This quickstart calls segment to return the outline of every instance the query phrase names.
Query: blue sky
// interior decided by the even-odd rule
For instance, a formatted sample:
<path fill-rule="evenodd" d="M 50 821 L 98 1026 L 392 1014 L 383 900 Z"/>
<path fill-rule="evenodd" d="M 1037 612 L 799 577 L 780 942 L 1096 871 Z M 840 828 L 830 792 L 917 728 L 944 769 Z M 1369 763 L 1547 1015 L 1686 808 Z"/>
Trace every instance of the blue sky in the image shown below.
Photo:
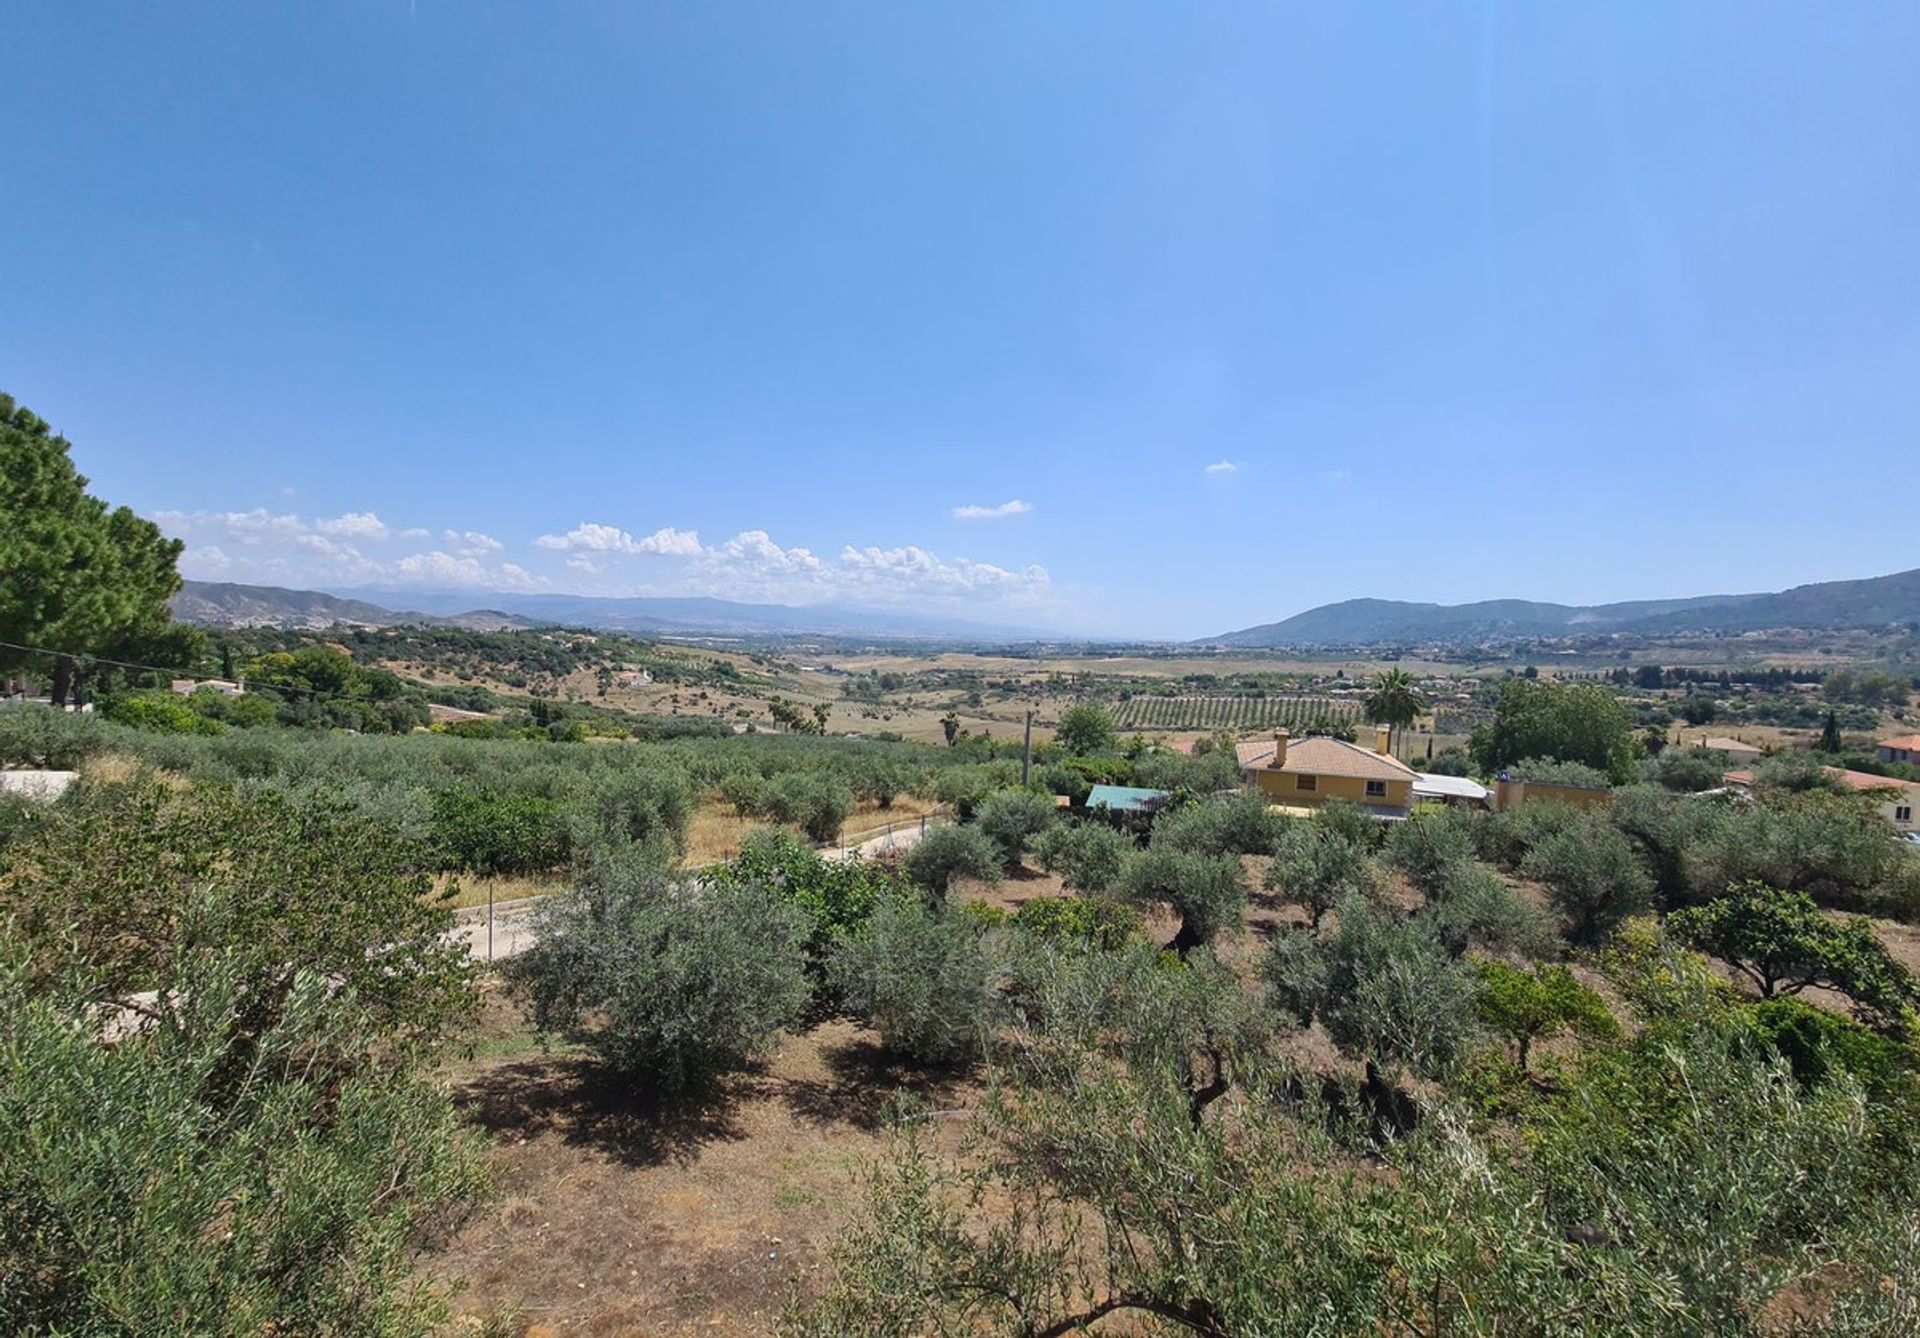
<path fill-rule="evenodd" d="M 1201 636 L 1345 597 L 1614 599 L 1762 589 L 1913 567 L 1920 368 L 1920 10 L 1911 6 L 1142 5 L 1114 3 L 558 5 L 359 0 L 351 4 L 7 5 L 8 75 L 0 84 L 1 387 L 55 423 L 99 489 L 188 539 L 188 574 L 295 585 L 538 588 L 907 606 L 1089 632 Z"/>

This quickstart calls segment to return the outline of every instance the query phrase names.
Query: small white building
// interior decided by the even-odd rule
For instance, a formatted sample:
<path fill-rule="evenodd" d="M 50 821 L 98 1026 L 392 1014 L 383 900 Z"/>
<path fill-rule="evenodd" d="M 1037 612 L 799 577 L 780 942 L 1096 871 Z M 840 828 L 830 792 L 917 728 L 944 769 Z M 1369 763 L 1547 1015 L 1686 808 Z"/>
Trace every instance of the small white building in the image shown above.
<path fill-rule="evenodd" d="M 1490 806 L 1493 791 L 1469 778 L 1431 773 L 1420 773 L 1412 786 L 1412 795 L 1415 803 L 1431 803 L 1459 807 L 1485 808 Z"/>
<path fill-rule="evenodd" d="M 209 689 L 225 696 L 236 696 L 243 695 L 245 690 L 243 683 L 221 679 L 174 679 L 171 684 L 171 690 L 176 694 L 189 695 L 202 688 Z"/>

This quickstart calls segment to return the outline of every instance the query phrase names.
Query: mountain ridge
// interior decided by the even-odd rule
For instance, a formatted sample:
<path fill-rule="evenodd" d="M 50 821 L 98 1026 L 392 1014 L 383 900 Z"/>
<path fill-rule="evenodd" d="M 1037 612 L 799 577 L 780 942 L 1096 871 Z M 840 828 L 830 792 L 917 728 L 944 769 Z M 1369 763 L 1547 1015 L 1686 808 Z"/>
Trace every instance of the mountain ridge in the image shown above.
<path fill-rule="evenodd" d="M 1776 592 L 1620 602 L 1585 606 L 1523 600 L 1487 600 L 1453 605 L 1361 598 L 1321 605 L 1281 620 L 1201 639 L 1197 644 L 1250 648 L 1319 645 L 1368 645 L 1540 638 L 1605 633 L 1671 635 L 1692 632 L 1732 634 L 1784 629 L 1835 630 L 1878 627 L 1920 620 L 1920 568 L 1879 577 L 1807 584 Z"/>
<path fill-rule="evenodd" d="M 972 637 L 983 639 L 1040 639 L 1044 635 L 1031 629 L 1003 627 L 960 619 L 844 607 L 753 604 L 706 597 L 604 597 L 560 594 L 440 591 L 316 590 L 188 580 L 174 600 L 174 613 L 181 621 L 213 626 L 264 625 L 318 629 L 340 624 L 368 626 L 427 625 L 456 626 L 477 630 L 544 625 L 566 625 L 642 634 L 874 635 L 909 638 Z M 379 601 L 390 595 L 403 609 Z"/>

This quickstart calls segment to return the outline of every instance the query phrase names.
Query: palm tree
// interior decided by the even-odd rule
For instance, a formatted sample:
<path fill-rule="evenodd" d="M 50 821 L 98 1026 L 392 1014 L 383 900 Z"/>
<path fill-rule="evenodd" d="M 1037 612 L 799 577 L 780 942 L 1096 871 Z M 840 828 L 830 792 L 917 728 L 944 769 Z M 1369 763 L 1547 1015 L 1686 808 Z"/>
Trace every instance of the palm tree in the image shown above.
<path fill-rule="evenodd" d="M 1407 671 L 1396 668 L 1379 673 L 1374 681 L 1373 690 L 1365 700 L 1364 709 L 1367 718 L 1371 723 L 1389 725 L 1389 745 L 1392 750 L 1393 731 L 1412 723 L 1426 706 Z"/>

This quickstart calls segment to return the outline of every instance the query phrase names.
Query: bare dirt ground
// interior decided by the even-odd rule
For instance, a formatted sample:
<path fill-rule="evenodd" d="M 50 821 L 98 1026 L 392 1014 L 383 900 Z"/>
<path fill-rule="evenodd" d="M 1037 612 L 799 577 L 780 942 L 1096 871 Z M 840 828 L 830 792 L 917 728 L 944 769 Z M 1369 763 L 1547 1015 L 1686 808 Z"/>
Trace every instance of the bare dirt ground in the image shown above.
<path fill-rule="evenodd" d="M 730 1077 L 714 1104 L 684 1112 L 654 1110 L 599 1082 L 594 1066 L 578 1052 L 539 1049 L 511 1000 L 494 996 L 471 1059 L 454 1074 L 459 1101 L 497 1141 L 491 1155 L 498 1194 L 429 1264 L 438 1277 L 464 1284 L 454 1306 L 462 1317 L 517 1314 L 528 1335 L 725 1335 L 770 1333 L 789 1301 L 820 1286 L 829 1247 L 862 1195 L 856 1174 L 862 1159 L 884 1152 L 887 1105 L 903 1093 L 944 1110 L 967 1105 L 974 1089 L 966 1076 L 932 1079 L 892 1064 L 873 1033 L 846 1021 L 828 1022 L 787 1041 L 755 1070 Z"/>

